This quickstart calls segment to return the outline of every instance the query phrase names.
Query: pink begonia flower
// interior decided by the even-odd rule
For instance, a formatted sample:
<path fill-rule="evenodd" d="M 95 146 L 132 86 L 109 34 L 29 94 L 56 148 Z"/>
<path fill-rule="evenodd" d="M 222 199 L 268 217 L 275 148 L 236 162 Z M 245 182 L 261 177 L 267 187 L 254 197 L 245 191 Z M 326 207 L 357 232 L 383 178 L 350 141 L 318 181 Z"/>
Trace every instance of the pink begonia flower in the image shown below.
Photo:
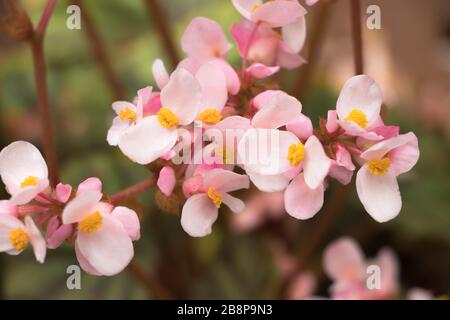
<path fill-rule="evenodd" d="M 11 255 L 16 255 L 21 253 L 31 242 L 35 257 L 38 262 L 43 263 L 46 255 L 46 244 L 44 239 L 39 230 L 30 216 L 26 216 L 23 222 L 14 216 L 5 214 L 0 214 L 0 252 L 5 252 Z"/>
<path fill-rule="evenodd" d="M 184 230 L 192 237 L 201 237 L 209 235 L 212 230 L 212 226 L 218 217 L 219 209 L 223 203 L 230 208 L 230 210 L 236 213 L 242 212 L 245 207 L 244 202 L 228 193 L 236 190 L 249 188 L 249 180 L 246 175 L 242 175 L 229 171 L 221 169 L 214 169 L 206 173 L 203 182 L 203 187 L 200 193 L 194 195 L 188 198 L 182 209 L 181 224 Z"/>
<path fill-rule="evenodd" d="M 157 182 L 157 185 L 160 190 L 164 194 L 169 197 L 171 195 L 176 184 L 176 177 L 175 172 L 173 168 L 169 166 L 165 166 L 160 170 L 159 175 Z"/>
<path fill-rule="evenodd" d="M 102 183 L 100 179 L 96 177 L 91 177 L 89 178 L 88 178 L 79 184 L 77 188 L 76 195 L 78 195 L 84 192 L 93 190 L 101 192 L 102 190 Z"/>
<path fill-rule="evenodd" d="M 47 243 L 47 248 L 51 249 L 55 249 L 59 247 L 73 232 L 73 225 L 69 224 L 62 224 L 59 216 L 53 216 L 47 223 L 46 235 Z"/>
<path fill-rule="evenodd" d="M 335 146 L 336 160 L 332 160 L 332 162 L 329 173 L 329 177 L 330 176 L 338 181 L 344 185 L 350 184 L 353 174 L 353 173 L 356 168 L 352 161 L 350 152 L 341 144 L 336 144 Z"/>
<path fill-rule="evenodd" d="M 137 215 L 133 210 L 123 207 L 118 207 L 114 208 L 108 203 L 101 202 L 102 194 L 99 190 L 88 190 L 79 194 L 67 204 L 62 213 L 62 222 L 65 224 L 77 224 L 77 231 L 75 243 L 76 254 L 82 268 L 89 274 L 110 276 L 121 272 L 130 262 L 134 254 L 132 242 L 140 237 L 140 224 Z"/>
<path fill-rule="evenodd" d="M 299 140 L 293 133 L 285 131 L 277 130 L 281 127 L 300 116 L 302 107 L 301 103 L 295 98 L 281 91 L 277 91 L 274 95 L 269 98 L 255 115 L 251 121 L 252 128 L 246 131 L 239 143 L 238 148 L 238 152 L 239 162 L 245 166 L 246 171 L 260 175 L 276 175 L 284 172 L 291 168 L 291 164 L 288 158 L 288 153 L 290 146 L 299 142 Z"/>
<path fill-rule="evenodd" d="M 68 184 L 66 184 L 58 183 L 55 189 L 55 196 L 58 201 L 62 203 L 66 203 L 69 199 L 72 193 L 72 186 Z"/>
<path fill-rule="evenodd" d="M 123 101 L 117 101 L 112 104 L 113 109 L 117 115 L 113 120 L 112 125 L 108 131 L 107 136 L 107 142 L 112 146 L 117 146 L 119 142 L 122 137 L 127 131 L 132 129 L 143 117 L 143 112 L 142 99 L 138 99 L 137 105 L 129 102 Z"/>
<path fill-rule="evenodd" d="M 382 103 L 382 94 L 381 89 L 377 83 L 367 75 L 359 75 L 353 77 L 346 81 L 340 93 L 336 106 L 336 110 L 338 118 L 337 122 L 344 129 L 346 134 L 353 136 L 362 137 L 368 140 L 379 140 L 383 137 L 371 130 L 382 124 L 380 116 L 380 112 Z M 333 123 L 330 118 L 334 113 L 329 114 L 329 122 Z"/>
<path fill-rule="evenodd" d="M 226 85 L 229 93 L 233 95 L 237 94 L 240 89 L 240 80 L 235 70 L 228 63 L 225 59 L 226 55 L 232 46 L 228 41 L 225 34 L 218 23 L 212 20 L 202 17 L 197 17 L 192 20 L 186 29 L 182 37 L 181 44 L 182 50 L 189 56 L 180 62 L 177 68 L 183 68 L 189 71 L 194 75 L 196 74 L 203 64 L 208 62 L 221 71 L 225 77 Z M 158 70 L 163 70 L 159 66 Z"/>
<path fill-rule="evenodd" d="M 171 150 L 178 140 L 178 126 L 191 124 L 197 116 L 201 103 L 202 94 L 200 86 L 197 80 L 187 71 L 183 69 L 178 69 L 172 73 L 168 83 L 162 90 L 160 95 L 162 107 L 156 115 L 146 117 L 137 122 L 134 126 L 124 132 L 118 142 L 118 145 L 122 152 L 133 161 L 140 164 L 147 164 L 159 158 Z"/>
<path fill-rule="evenodd" d="M 20 216 L 19 215 L 18 207 L 9 200 L 0 200 L 0 215 L 4 214 L 6 215 L 10 215 L 16 217 Z"/>
<path fill-rule="evenodd" d="M 48 172 L 47 166 L 39 150 L 33 145 L 24 141 L 16 141 L 5 147 L 0 153 L 0 174 L 8 192 L 11 196 L 10 202 L 17 205 L 23 205 L 29 202 L 39 194 L 44 191 L 49 187 Z"/>
<path fill-rule="evenodd" d="M 385 222 L 394 218 L 399 214 L 402 204 L 397 178 L 401 174 L 409 171 L 417 163 L 419 156 L 418 140 L 414 133 L 410 132 L 377 143 L 362 153 L 359 157 L 366 162 L 359 170 L 356 177 L 356 187 L 359 198 L 367 212 L 378 222 Z"/>
<path fill-rule="evenodd" d="M 373 261 L 366 261 L 364 255 L 356 242 L 350 238 L 345 237 L 332 242 L 326 249 L 323 257 L 323 261 L 325 272 L 334 282 L 330 289 L 332 298 L 340 300 L 367 299 L 389 299 L 395 297 L 398 290 L 398 262 L 396 257 L 392 251 L 386 248 L 381 250 Z M 380 267 L 380 288 L 369 288 L 366 282 L 368 277 L 367 266 L 374 265 Z"/>
<path fill-rule="evenodd" d="M 246 57 L 248 60 L 268 66 L 278 66 L 283 68 L 292 69 L 298 67 L 306 61 L 298 54 L 302 49 L 306 35 L 306 26 L 304 17 L 302 17 L 291 26 L 284 27 L 281 36 L 266 24 L 257 25 L 245 19 L 241 23 L 232 25 L 231 33 L 238 46 L 239 52 L 242 57 Z"/>
<path fill-rule="evenodd" d="M 299 18 L 306 14 L 306 10 L 300 5 L 298 1 L 286 0 L 276 0 L 264 2 L 260 0 L 232 0 L 232 2 L 237 11 L 246 19 L 256 23 L 265 23 L 274 28 L 282 27 L 294 23 Z"/>

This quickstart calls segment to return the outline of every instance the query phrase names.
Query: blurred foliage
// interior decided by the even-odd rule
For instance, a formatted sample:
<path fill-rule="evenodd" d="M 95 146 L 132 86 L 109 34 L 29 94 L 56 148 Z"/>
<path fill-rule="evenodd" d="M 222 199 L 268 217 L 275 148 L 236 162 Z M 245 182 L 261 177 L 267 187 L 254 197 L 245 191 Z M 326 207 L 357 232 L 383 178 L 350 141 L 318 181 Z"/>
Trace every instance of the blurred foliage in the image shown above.
<path fill-rule="evenodd" d="M 413 129 L 419 138 L 422 155 L 415 169 L 401 177 L 400 181 L 403 198 L 403 209 L 401 215 L 393 221 L 382 225 L 376 224 L 363 210 L 353 189 L 350 193 L 348 208 L 341 216 L 328 240 L 350 233 L 365 242 L 363 247 L 373 253 L 385 244 L 391 246 L 400 254 L 408 284 L 426 286 L 439 292 L 450 292 L 449 261 L 440 257 L 447 256 L 450 248 L 450 174 L 449 170 L 450 150 L 450 136 L 423 127 L 413 113 L 406 115 L 393 106 L 389 122 L 400 124 L 403 132 Z M 48 69 L 50 98 L 54 113 L 61 166 L 61 181 L 75 185 L 89 176 L 98 176 L 103 180 L 105 192 L 112 193 L 146 177 L 147 171 L 143 167 L 132 164 L 118 150 L 107 145 L 105 136 L 113 116 L 110 107 L 113 98 L 93 60 L 82 30 L 68 30 L 65 26 L 67 1 L 58 1 L 46 35 L 45 50 Z M 153 204 L 151 193 L 140 197 L 145 204 L 142 239 L 136 243 L 135 250 L 139 263 L 154 276 L 161 277 L 180 298 L 271 298 L 277 288 L 280 278 L 272 259 L 270 235 L 259 232 L 237 235 L 229 234 L 223 227 L 225 220 L 222 214 L 212 235 L 204 239 L 191 239 L 181 230 L 178 216 L 159 213 Z M 113 278 L 82 276 L 82 290 L 69 291 L 66 287 L 66 266 L 77 263 L 72 246 L 66 245 L 56 251 L 49 251 L 46 263 L 41 265 L 36 264 L 30 250 L 17 257 L 2 256 L 4 293 L 7 298 L 106 299 L 120 298 L 141 299 L 149 297 L 145 289 L 127 271 Z M 107 47 L 116 72 L 126 91 L 127 97 L 130 101 L 138 88 L 154 84 L 151 74 L 151 62 L 158 57 L 164 58 L 164 51 L 145 11 L 142 1 L 118 1 L 98 0 L 85 3 Z M 0 92 L 1 124 L 0 147 L 16 139 L 30 140 L 39 145 L 39 125 L 36 120 L 34 84 L 30 50 L 25 44 L 16 44 L 0 39 Z M 180 39 L 182 32 L 194 16 L 205 16 L 217 20 L 229 34 L 229 26 L 240 18 L 227 0 L 172 0 L 162 2 L 168 13 L 168 18 L 176 39 Z M 334 106 L 338 94 L 321 83 L 315 83 L 304 102 L 306 112 L 317 123 L 319 116 L 326 117 L 326 111 Z M 286 217 L 294 248 L 305 239 L 299 228 L 311 226 L 315 221 L 300 222 Z M 36 24 L 44 5 L 44 1 L 25 0 L 23 4 Z M 312 266 L 319 271 L 321 251 L 317 251 Z M 238 62 L 237 53 L 234 49 L 230 56 L 231 61 Z M 285 75 L 285 82 L 292 79 L 295 73 L 290 72 Z M 441 261 L 442 265 L 435 269 L 430 261 Z"/>

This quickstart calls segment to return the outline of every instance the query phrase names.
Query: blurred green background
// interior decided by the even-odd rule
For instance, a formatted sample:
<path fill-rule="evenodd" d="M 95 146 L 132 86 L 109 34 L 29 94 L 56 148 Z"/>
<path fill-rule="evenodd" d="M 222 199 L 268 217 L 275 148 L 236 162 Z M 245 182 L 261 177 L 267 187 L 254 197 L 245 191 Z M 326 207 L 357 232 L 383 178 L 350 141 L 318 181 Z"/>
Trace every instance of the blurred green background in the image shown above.
<path fill-rule="evenodd" d="M 351 235 L 358 239 L 368 256 L 373 256 L 381 246 L 390 246 L 398 253 L 401 263 L 402 287 L 422 286 L 438 294 L 450 293 L 450 65 L 450 10 L 448 1 L 429 1 L 426 9 L 421 1 L 377 1 L 382 10 L 383 30 L 364 30 L 366 72 L 382 85 L 389 111 L 389 124 L 400 124 L 402 132 L 414 131 L 419 138 L 421 157 L 415 169 L 400 178 L 404 206 L 399 217 L 385 224 L 377 224 L 364 211 L 353 188 L 350 192 L 346 206 L 307 266 L 319 275 L 319 293 L 324 294 L 329 283 L 322 273 L 321 260 L 322 248 L 329 241 L 344 235 Z M 153 202 L 153 193 L 147 193 L 139 198 L 139 205 L 143 205 L 142 239 L 135 243 L 136 258 L 141 266 L 179 298 L 275 298 L 282 278 L 273 256 L 273 232 L 264 227 L 245 233 L 231 233 L 223 222 L 216 224 L 212 235 L 204 239 L 191 239 L 182 230 L 177 216 L 160 212 Z M 105 193 L 113 193 L 146 177 L 147 170 L 127 160 L 118 150 L 107 145 L 105 137 L 113 116 L 110 106 L 114 99 L 93 58 L 83 30 L 66 29 L 66 9 L 70 1 L 59 0 L 45 36 L 45 55 L 47 63 L 50 101 L 53 113 L 62 181 L 75 186 L 86 177 L 97 176 L 103 180 Z M 112 278 L 82 275 L 82 290 L 68 290 L 66 286 L 66 266 L 77 263 L 73 249 L 69 244 L 49 252 L 44 265 L 36 263 L 30 250 L 16 257 L 0 255 L 1 298 L 102 299 L 141 299 L 152 298 L 141 284 L 126 271 Z M 116 73 L 128 100 L 132 100 L 138 88 L 154 84 L 150 64 L 159 56 L 170 66 L 154 26 L 142 0 L 95 0 L 84 3 L 106 47 Z M 0 149 L 16 139 L 27 140 L 41 146 L 31 55 L 28 44 L 15 42 L 0 35 Z M 333 7 L 324 42 L 303 101 L 306 112 L 315 122 L 333 107 L 344 80 L 353 74 L 347 0 L 337 0 Z M 219 22 L 228 34 L 231 24 L 241 19 L 228 0 L 161 0 L 178 49 L 179 39 L 190 20 L 196 16 L 206 16 Z M 285 215 L 277 224 L 287 239 L 290 248 L 294 251 L 308 240 L 306 229 L 314 227 L 316 218 L 306 222 L 300 222 Z M 25 0 L 20 2 L 36 25 L 46 2 L 40 0 Z M 292 91 L 301 68 L 281 74 L 285 90 Z M 433 40 L 435 44 L 424 45 L 416 52 L 408 49 L 411 45 Z M 307 25 L 313 24 L 317 8 L 311 7 Z M 240 62 L 234 48 L 228 59 L 236 65 Z M 408 24 L 415 16 L 419 17 L 415 24 Z"/>

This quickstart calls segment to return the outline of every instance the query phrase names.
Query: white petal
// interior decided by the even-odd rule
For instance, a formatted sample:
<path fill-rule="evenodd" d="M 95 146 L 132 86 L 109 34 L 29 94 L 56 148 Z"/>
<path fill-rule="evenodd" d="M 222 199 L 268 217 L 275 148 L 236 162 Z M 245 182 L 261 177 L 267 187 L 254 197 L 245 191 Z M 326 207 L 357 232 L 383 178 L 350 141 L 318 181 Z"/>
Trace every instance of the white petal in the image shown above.
<path fill-rule="evenodd" d="M 101 192 L 97 190 L 88 190 L 78 195 L 66 205 L 62 213 L 62 220 L 64 224 L 68 224 L 75 223 L 80 221 L 87 216 L 93 213 L 93 209 L 103 196 Z"/>
<path fill-rule="evenodd" d="M 187 125 L 192 123 L 198 113 L 200 106 L 202 97 L 200 84 L 198 82 L 190 72 L 182 68 L 179 68 L 173 72 L 168 83 L 161 92 L 161 102 L 163 107 L 169 108 L 178 118 L 181 125 Z"/>
<path fill-rule="evenodd" d="M 245 203 L 241 200 L 228 194 L 229 193 L 223 193 L 222 196 L 222 200 L 225 205 L 228 206 L 231 211 L 235 213 L 241 213 L 245 208 Z"/>
<path fill-rule="evenodd" d="M 330 169 L 331 161 L 326 155 L 322 145 L 316 136 L 311 136 L 305 144 L 305 159 L 303 164 L 304 168 L 305 181 L 308 186 L 312 189 L 317 188 L 321 184 L 322 184 Z"/>
<path fill-rule="evenodd" d="M 28 217 L 25 217 L 25 224 L 27 228 L 27 235 L 29 236 L 31 245 L 32 245 L 36 260 L 40 263 L 42 263 L 45 261 L 46 253 L 46 249 L 47 249 L 45 240 L 40 231 L 35 224 L 33 220 L 30 216 L 26 216 Z"/>
<path fill-rule="evenodd" d="M 208 197 L 206 194 L 197 194 L 190 197 L 183 206 L 181 218 L 181 224 L 183 228 L 190 236 L 195 237 L 203 237 L 209 235 L 212 231 L 212 227 L 213 223 L 217 220 L 218 216 L 218 210 L 212 201 Z"/>
<path fill-rule="evenodd" d="M 302 16 L 294 22 L 283 27 L 282 30 L 282 36 L 283 40 L 294 52 L 298 53 L 303 47 L 305 42 L 306 36 L 306 23 L 305 16 Z"/>
<path fill-rule="evenodd" d="M 367 163 L 358 171 L 356 178 L 356 187 L 359 198 L 367 212 L 378 222 L 386 222 L 396 217 L 399 213 L 401 209 L 402 203 L 397 180 L 392 167 L 386 174 L 378 176 L 372 175 L 367 169 Z"/>
<path fill-rule="evenodd" d="M 132 127 L 123 134 L 120 139 L 118 145 L 123 153 L 134 162 L 145 165 L 157 159 L 169 151 L 176 143 L 178 136 L 176 129 L 169 129 L 162 127 L 158 121 L 157 116 L 149 116 L 139 121 L 136 125 Z"/>
<path fill-rule="evenodd" d="M 156 59 L 153 64 L 152 66 L 152 70 L 153 76 L 159 88 L 162 90 L 168 82 L 169 80 L 169 74 L 168 74 L 163 62 L 161 59 Z"/>
<path fill-rule="evenodd" d="M 277 192 L 285 190 L 288 185 L 290 180 L 286 176 L 282 174 L 278 175 L 262 175 L 255 173 L 250 170 L 245 170 L 253 184 L 261 191 L 266 192 Z"/>
<path fill-rule="evenodd" d="M 201 112 L 206 109 L 216 109 L 221 111 L 227 102 L 228 96 L 227 81 L 224 73 L 219 67 L 212 63 L 205 63 L 200 67 L 195 76 L 199 83 L 202 91 L 202 99 L 201 106 L 198 112 Z"/>
<path fill-rule="evenodd" d="M 113 123 L 109 130 L 108 129 L 107 137 L 107 141 L 109 145 L 113 146 L 117 146 L 119 140 L 121 136 L 130 126 L 130 125 L 129 121 L 121 121 L 119 117 L 115 117 L 117 118 L 114 118 Z"/>

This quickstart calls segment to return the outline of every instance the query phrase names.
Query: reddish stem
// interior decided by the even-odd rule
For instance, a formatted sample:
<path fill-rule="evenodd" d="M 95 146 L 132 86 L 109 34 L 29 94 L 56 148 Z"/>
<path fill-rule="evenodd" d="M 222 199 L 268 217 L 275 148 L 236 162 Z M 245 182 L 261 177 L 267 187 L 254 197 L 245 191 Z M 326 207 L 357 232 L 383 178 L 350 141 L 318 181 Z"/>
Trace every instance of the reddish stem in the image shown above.
<path fill-rule="evenodd" d="M 44 153 L 49 170 L 49 178 L 52 186 L 56 186 L 59 179 L 57 156 L 54 139 L 53 128 L 51 118 L 48 92 L 46 66 L 44 55 L 43 46 L 44 34 L 55 5 L 56 0 L 49 0 L 31 41 L 35 79 L 37 94 L 37 101 L 40 118 L 43 142 Z"/>
<path fill-rule="evenodd" d="M 364 70 L 363 65 L 363 52 L 362 33 L 360 12 L 361 10 L 360 4 L 360 0 L 350 0 L 351 22 L 354 59 L 355 75 L 363 74 Z"/>
<path fill-rule="evenodd" d="M 152 176 L 147 179 L 143 181 L 133 185 L 123 190 L 116 193 L 110 197 L 110 202 L 113 204 L 117 204 L 127 199 L 137 195 L 138 194 L 148 190 L 155 186 L 156 180 L 155 182 L 155 178 Z"/>

